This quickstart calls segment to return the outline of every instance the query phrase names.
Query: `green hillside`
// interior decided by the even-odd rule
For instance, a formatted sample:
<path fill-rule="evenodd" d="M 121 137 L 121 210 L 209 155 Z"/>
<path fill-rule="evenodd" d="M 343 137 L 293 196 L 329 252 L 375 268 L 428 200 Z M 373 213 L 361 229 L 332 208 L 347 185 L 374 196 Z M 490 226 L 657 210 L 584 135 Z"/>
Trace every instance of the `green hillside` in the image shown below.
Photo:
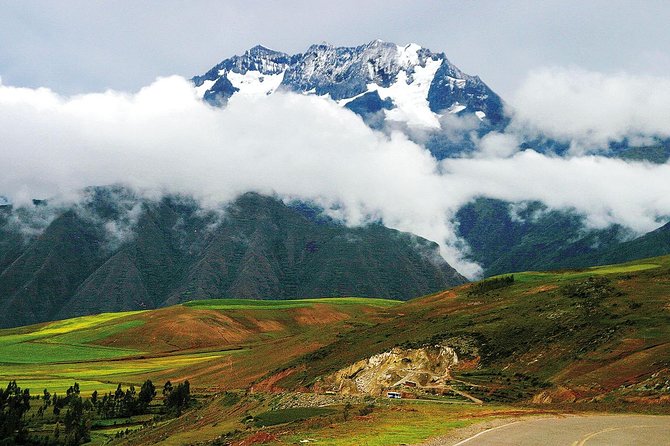
<path fill-rule="evenodd" d="M 640 398 L 658 399 L 670 389 L 665 384 L 665 391 L 649 391 L 649 383 L 661 383 L 670 378 L 670 257 L 665 256 L 618 265 L 551 272 L 529 272 L 514 274 L 513 283 L 495 278 L 411 301 L 399 307 L 401 314 L 384 323 L 351 331 L 332 344 L 293 362 L 293 371 L 282 382 L 288 387 L 311 385 L 322 376 L 361 359 L 397 346 L 413 347 L 444 342 L 454 348 L 463 360 L 455 375 L 464 382 L 463 386 L 488 401 L 520 401 L 544 397 L 550 400 L 591 400 L 605 396 L 621 400 Z"/>
<path fill-rule="evenodd" d="M 401 302 L 379 299 L 351 298 L 318 299 L 274 301 L 226 300 L 203 300 L 158 310 L 99 314 L 15 329 L 0 330 L 0 381 L 17 380 L 30 389 L 65 388 L 77 380 L 84 392 L 113 390 L 119 382 L 140 385 L 145 379 L 180 376 L 188 378 L 196 388 L 233 386 L 237 388 L 244 387 L 270 370 L 283 364 L 288 359 L 313 350 L 334 340 L 338 334 L 357 325 L 375 323 L 389 317 L 389 312 Z M 231 374 L 225 371 L 231 367 L 240 369 Z"/>
<path fill-rule="evenodd" d="M 147 413 L 119 419 L 91 413 L 95 426 L 91 433 L 95 444 L 216 444 L 245 441 L 269 444 L 297 443 L 306 438 L 316 438 L 323 444 L 350 445 L 361 439 L 372 444 L 414 443 L 481 420 L 563 410 L 624 410 L 667 412 L 670 408 L 670 255 L 609 266 L 499 276 L 405 302 L 364 298 L 340 298 L 262 301 L 242 299 L 203 299 L 155 310 L 101 314 L 0 331 L 0 380 L 14 380 L 33 395 L 45 388 L 61 393 L 76 381 L 85 399 L 94 392 L 113 392 L 118 384 L 139 386 L 149 378 L 156 383 L 189 381 L 195 398 L 182 417 L 167 416 L 160 396 Z M 398 347 L 418 349 L 437 344 L 453 347 L 459 360 L 449 371 L 449 394 L 426 394 L 415 400 L 390 401 L 382 395 L 324 392 L 319 385 L 327 376 L 355 362 Z M 34 402 L 30 428 L 48 437 L 59 419 L 54 413 L 39 419 Z"/>
<path fill-rule="evenodd" d="M 513 203 L 492 199 L 480 198 L 460 209 L 455 217 L 459 234 L 470 246 L 470 259 L 482 265 L 486 276 L 523 271 L 583 267 L 623 262 L 643 258 L 670 254 L 670 226 L 667 225 L 635 239 L 629 230 L 617 225 L 601 229 L 590 229 L 586 226 L 584 216 L 568 210 L 553 210 L 538 202 Z"/>
<path fill-rule="evenodd" d="M 165 198 L 157 202 L 141 201 L 124 189 L 93 188 L 84 205 L 64 211 L 41 206 L 30 211 L 45 220 L 38 212 L 55 212 L 56 217 L 39 236 L 22 236 L 15 223 L 25 209 L 5 209 L 0 212 L 0 302 L 4 309 L 0 317 L 0 327 L 10 327 L 95 313 L 152 309 L 197 299 L 226 298 L 264 299 L 295 299 L 307 296 L 330 297 L 360 296 L 405 299 L 464 283 L 465 279 L 439 257 L 437 244 L 410 234 L 392 230 L 377 224 L 352 229 L 320 217 L 318 211 L 304 207 L 291 207 L 276 199 L 248 193 L 220 212 L 203 209 L 193 200 L 182 197 Z"/>

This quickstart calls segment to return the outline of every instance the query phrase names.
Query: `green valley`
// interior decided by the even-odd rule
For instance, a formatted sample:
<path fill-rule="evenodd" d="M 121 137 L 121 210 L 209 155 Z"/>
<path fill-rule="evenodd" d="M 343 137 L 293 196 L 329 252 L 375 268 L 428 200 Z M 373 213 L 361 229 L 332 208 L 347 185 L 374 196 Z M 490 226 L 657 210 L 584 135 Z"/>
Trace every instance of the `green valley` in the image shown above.
<path fill-rule="evenodd" d="M 93 440 L 125 444 L 188 444 L 284 444 L 315 438 L 321 444 L 391 444 L 420 442 L 479 422 L 527 415 L 587 411 L 667 412 L 670 408 L 670 256 L 621 264 L 569 270 L 515 273 L 461 286 L 404 303 L 382 299 L 340 298 L 270 301 L 223 299 L 196 300 L 157 310 L 102 314 L 0 331 L 0 378 L 40 394 L 43 388 L 60 392 L 77 382 L 83 397 L 114 391 L 118 384 L 139 386 L 148 379 L 156 383 L 189 381 L 195 399 L 180 418 L 164 417 L 156 405 L 151 416 L 116 420 L 117 426 L 94 425 Z M 425 384 L 420 375 L 438 372 L 419 368 L 419 373 L 379 391 L 353 391 L 334 378 L 343 367 L 394 351 L 410 362 L 420 360 L 435 345 L 454 353 L 454 361 L 437 383 L 432 377 Z M 33 432 L 48 432 L 54 424 L 53 416 L 42 421 L 28 417 Z M 386 398 L 387 389 L 403 396 L 399 401 Z M 366 363 L 374 370 L 380 361 Z"/>

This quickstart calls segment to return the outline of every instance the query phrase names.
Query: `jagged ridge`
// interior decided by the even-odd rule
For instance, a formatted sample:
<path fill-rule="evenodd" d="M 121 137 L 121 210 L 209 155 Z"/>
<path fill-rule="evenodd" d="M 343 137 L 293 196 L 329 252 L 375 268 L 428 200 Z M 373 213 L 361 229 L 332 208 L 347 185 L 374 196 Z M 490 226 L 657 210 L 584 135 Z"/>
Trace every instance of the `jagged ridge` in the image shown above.
<path fill-rule="evenodd" d="M 439 114 L 473 114 L 490 124 L 497 125 L 504 120 L 502 100 L 479 77 L 467 75 L 450 62 L 443 53 L 435 53 L 416 44 L 402 45 L 376 40 L 367 44 L 355 47 L 337 47 L 327 44 L 312 45 L 303 53 L 291 55 L 257 46 L 238 56 L 225 59 L 203 75 L 194 77 L 193 81 L 205 100 L 215 104 L 225 103 L 236 93 L 261 95 L 284 91 L 326 95 L 344 105 L 365 94 L 376 94 L 382 100 L 391 100 L 394 107 L 387 107 L 386 118 L 426 127 L 439 127 Z M 370 109 L 361 108 L 359 103 L 356 112 L 363 115 L 380 111 L 379 105 L 375 105 Z"/>

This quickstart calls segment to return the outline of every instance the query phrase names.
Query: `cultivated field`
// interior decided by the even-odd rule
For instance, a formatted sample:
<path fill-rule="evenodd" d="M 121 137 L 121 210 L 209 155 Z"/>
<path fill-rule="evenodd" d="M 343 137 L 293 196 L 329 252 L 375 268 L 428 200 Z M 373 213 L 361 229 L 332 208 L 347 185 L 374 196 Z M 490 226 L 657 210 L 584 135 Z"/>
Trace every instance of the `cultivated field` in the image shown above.
<path fill-rule="evenodd" d="M 0 330 L 0 380 L 7 381 L 15 379 L 23 386 L 39 392 L 43 389 L 65 389 L 77 381 L 85 395 L 96 389 L 100 392 L 115 389 L 118 383 L 139 385 L 146 379 L 189 379 L 195 388 L 242 388 L 258 377 L 279 366 L 288 359 L 311 351 L 333 340 L 339 332 L 385 319 L 400 302 L 376 299 L 338 298 L 294 301 L 205 300 L 153 311 L 93 315 L 17 329 Z"/>

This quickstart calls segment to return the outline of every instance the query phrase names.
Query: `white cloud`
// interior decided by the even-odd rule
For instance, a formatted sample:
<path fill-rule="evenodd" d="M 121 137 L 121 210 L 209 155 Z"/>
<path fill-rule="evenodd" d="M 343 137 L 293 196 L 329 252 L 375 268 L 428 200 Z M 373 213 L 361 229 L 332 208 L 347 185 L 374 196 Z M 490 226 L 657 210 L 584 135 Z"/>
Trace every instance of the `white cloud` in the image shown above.
<path fill-rule="evenodd" d="M 553 158 L 528 151 L 515 153 L 514 140 L 499 134 L 483 139 L 478 157 L 437 162 L 427 151 L 396 131 L 389 136 L 371 130 L 353 113 L 319 97 L 279 93 L 259 99 L 233 97 L 225 109 L 214 108 L 200 101 L 190 83 L 181 77 L 162 78 L 133 95 L 111 91 L 63 98 L 46 89 L 20 89 L 0 85 L 0 149 L 3 174 L 0 178 L 0 193 L 17 201 L 56 196 L 78 198 L 78 191 L 87 186 L 123 183 L 155 197 L 165 192 L 188 194 L 212 204 L 228 201 L 245 192 L 275 193 L 287 199 L 298 198 L 318 202 L 354 226 L 380 217 L 386 225 L 440 242 L 445 259 L 467 276 L 478 274 L 480 267 L 463 259 L 462 244 L 457 238 L 450 219 L 463 204 L 480 195 L 515 201 L 540 200 L 555 208 L 574 208 L 588 215 L 593 226 L 619 222 L 643 232 L 657 227 L 656 218 L 670 214 L 670 165 L 654 166 L 593 157 Z"/>
<path fill-rule="evenodd" d="M 456 201 L 463 202 L 478 195 L 515 202 L 538 200 L 555 209 L 573 209 L 587 217 L 587 223 L 592 227 L 602 228 L 614 223 L 622 224 L 639 233 L 650 231 L 659 226 L 658 219 L 670 217 L 670 164 L 656 165 L 645 163 L 632 163 L 617 159 L 594 156 L 563 158 L 543 155 L 531 150 L 525 150 L 509 158 L 463 159 L 444 160 L 443 165 L 445 189 L 462 197 Z"/>
<path fill-rule="evenodd" d="M 544 68 L 530 73 L 517 91 L 510 99 L 514 114 L 513 127 L 572 143 L 574 153 L 607 147 L 608 141 L 619 141 L 626 137 L 653 136 L 670 137 L 670 78 L 632 75 L 620 73 L 608 75 L 575 68 Z"/>
<path fill-rule="evenodd" d="M 517 136 L 513 134 L 506 134 L 495 132 L 490 132 L 481 138 L 478 143 L 478 150 L 475 154 L 476 157 L 484 157 L 488 158 L 492 157 L 499 158 L 504 158 L 510 156 L 518 151 L 520 142 Z"/>

